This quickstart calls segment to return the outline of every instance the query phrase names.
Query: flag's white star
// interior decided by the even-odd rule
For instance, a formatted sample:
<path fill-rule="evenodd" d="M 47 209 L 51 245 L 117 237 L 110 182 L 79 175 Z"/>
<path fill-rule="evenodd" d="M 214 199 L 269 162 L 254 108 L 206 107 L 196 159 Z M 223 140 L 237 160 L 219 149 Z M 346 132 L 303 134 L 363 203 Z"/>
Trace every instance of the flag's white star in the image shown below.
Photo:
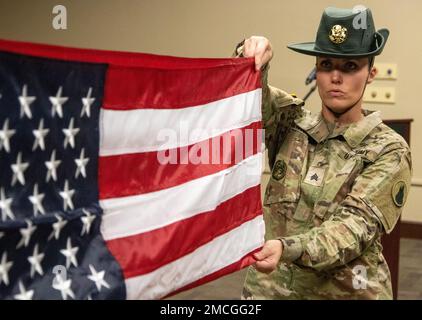
<path fill-rule="evenodd" d="M 91 271 L 91 275 L 88 275 L 88 279 L 89 279 L 94 282 L 99 292 L 101 291 L 102 286 L 103 286 L 109 289 L 110 287 L 108 283 L 104 280 L 105 272 L 104 270 L 99 272 L 98 273 L 92 265 L 89 265 L 90 271 Z"/>
<path fill-rule="evenodd" d="M 41 119 L 37 130 L 33 130 L 33 135 L 35 136 L 35 140 L 33 146 L 32 151 L 36 150 L 39 145 L 40 149 L 44 151 L 45 149 L 45 140 L 44 140 L 46 136 L 49 132 L 49 129 L 44 129 L 44 119 Z"/>
<path fill-rule="evenodd" d="M 3 127 L 1 131 L 0 129 L 0 152 L 4 146 L 5 149 L 8 154 L 10 151 L 10 139 L 16 132 L 16 130 L 10 129 L 9 128 L 9 119 L 6 119 L 3 124 Z"/>
<path fill-rule="evenodd" d="M 32 298 L 34 294 L 34 290 L 29 290 L 28 292 L 21 281 L 19 281 L 19 289 L 20 293 L 15 295 L 14 294 L 14 299 L 17 300 L 32 300 Z"/>
<path fill-rule="evenodd" d="M 8 275 L 9 271 L 13 264 L 13 262 L 9 261 L 7 261 L 7 252 L 4 252 L 1 259 L 0 266 L 0 285 L 4 282 L 6 286 L 9 284 L 9 277 Z"/>
<path fill-rule="evenodd" d="M 27 96 L 27 86 L 26 83 L 23 87 L 21 96 L 19 96 L 19 101 L 21 106 L 20 113 L 20 115 L 21 119 L 24 115 L 24 114 L 30 119 L 32 118 L 32 114 L 31 111 L 30 106 L 36 99 L 36 97 L 32 96 Z"/>
<path fill-rule="evenodd" d="M 50 178 L 52 177 L 54 181 L 57 181 L 57 167 L 61 164 L 61 160 L 56 160 L 56 150 L 53 150 L 52 155 L 51 153 L 50 161 L 45 162 L 45 164 L 47 168 L 48 169 L 46 178 L 46 182 L 49 182 Z"/>
<path fill-rule="evenodd" d="M 38 216 L 37 215 L 39 211 L 43 216 L 45 213 L 45 212 L 42 202 L 45 196 L 45 194 L 41 193 L 40 195 L 38 192 L 38 184 L 35 184 L 34 187 L 33 195 L 28 197 L 30 201 L 33 205 L 33 210 L 34 216 Z"/>
<path fill-rule="evenodd" d="M 50 96 L 49 99 L 52 104 L 52 117 L 54 117 L 56 112 L 60 118 L 63 118 L 63 113 L 62 106 L 68 99 L 68 97 L 62 97 L 62 86 L 60 86 L 57 92 L 55 97 Z"/>
<path fill-rule="evenodd" d="M 86 112 L 86 114 L 89 119 L 90 115 L 90 108 L 92 104 L 95 100 L 95 98 L 91 98 L 92 91 L 92 87 L 90 87 L 87 95 L 85 98 L 82 98 L 83 108 L 80 116 L 82 117 Z"/>
<path fill-rule="evenodd" d="M 90 159 L 84 157 L 85 150 L 86 149 L 82 148 L 80 156 L 80 158 L 74 160 L 77 166 L 76 172 L 75 174 L 75 178 L 79 178 L 78 177 L 80 173 L 85 179 L 86 177 L 86 166 Z"/>
<path fill-rule="evenodd" d="M 82 209 L 85 214 L 85 216 L 82 216 L 81 219 L 83 226 L 81 233 L 81 235 L 82 237 L 85 233 L 88 234 L 90 233 L 90 229 L 93 221 L 95 220 L 96 216 L 91 214 L 88 210 Z"/>
<path fill-rule="evenodd" d="M 22 153 L 20 152 L 17 157 L 16 163 L 11 165 L 12 171 L 13 171 L 12 186 L 16 185 L 16 181 L 18 181 L 23 185 L 25 185 L 25 180 L 24 173 L 27 168 L 28 168 L 29 164 L 26 162 L 22 162 Z"/>
<path fill-rule="evenodd" d="M 61 292 L 62 298 L 63 300 L 67 300 L 67 296 L 69 296 L 73 299 L 75 299 L 75 297 L 73 292 L 71 289 L 71 279 L 66 280 L 62 278 L 63 277 L 59 274 L 57 274 L 53 282 L 52 287 L 57 290 L 59 290 Z"/>
<path fill-rule="evenodd" d="M 67 240 L 67 242 L 66 249 L 61 249 L 60 251 L 66 258 L 66 268 L 69 268 L 72 263 L 76 268 L 78 265 L 78 263 L 76 259 L 76 253 L 78 252 L 79 248 L 77 247 L 72 247 L 70 236 Z"/>
<path fill-rule="evenodd" d="M 57 222 L 56 222 L 52 225 L 53 229 L 53 230 L 50 235 L 49 234 L 48 240 L 50 240 L 54 237 L 57 241 L 59 239 L 61 230 L 66 226 L 67 222 L 66 220 L 63 220 L 62 216 L 56 215 Z"/>
<path fill-rule="evenodd" d="M 30 220 L 27 220 L 27 228 L 24 228 L 20 229 L 20 232 L 22 237 L 20 241 L 17 245 L 16 249 L 18 249 L 22 247 L 23 246 L 27 247 L 28 246 L 32 235 L 35 231 L 36 230 L 36 226 L 34 226 Z"/>
<path fill-rule="evenodd" d="M 65 150 L 67 146 L 69 143 L 72 148 L 76 147 L 75 146 L 75 138 L 76 134 L 81 130 L 78 128 L 74 128 L 74 118 L 71 118 L 69 125 L 70 126 L 66 129 L 62 129 L 63 132 L 65 136 L 64 145 Z"/>
<path fill-rule="evenodd" d="M 6 198 L 4 190 L 4 188 L 1 188 L 0 191 L 0 207 L 2 214 L 2 220 L 5 221 L 6 219 L 6 217 L 8 217 L 13 220 L 15 218 L 13 213 L 11 209 L 11 205 L 13 200 L 12 198 Z"/>
<path fill-rule="evenodd" d="M 68 206 L 69 206 L 73 211 L 74 207 L 72 200 L 73 194 L 74 196 L 75 191 L 74 189 L 70 189 L 69 191 L 69 184 L 67 179 L 65 182 L 64 190 L 58 193 L 60 194 L 60 195 L 63 199 L 64 207 L 64 211 L 66 211 Z"/>
<path fill-rule="evenodd" d="M 35 273 L 36 272 L 42 276 L 43 274 L 43 270 L 41 264 L 42 259 L 43 261 L 44 255 L 44 254 L 38 252 L 38 244 L 36 244 L 34 248 L 33 254 L 27 258 L 31 266 L 30 274 L 31 278 L 33 278 Z"/>

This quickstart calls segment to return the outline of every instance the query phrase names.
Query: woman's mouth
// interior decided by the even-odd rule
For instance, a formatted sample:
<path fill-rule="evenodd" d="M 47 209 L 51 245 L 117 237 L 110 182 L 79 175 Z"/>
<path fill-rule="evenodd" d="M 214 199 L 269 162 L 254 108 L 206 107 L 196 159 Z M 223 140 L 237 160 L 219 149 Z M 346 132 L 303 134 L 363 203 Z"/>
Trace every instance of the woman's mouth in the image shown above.
<path fill-rule="evenodd" d="M 342 97 L 346 94 L 343 91 L 339 90 L 332 90 L 328 91 L 329 96 L 334 97 Z"/>

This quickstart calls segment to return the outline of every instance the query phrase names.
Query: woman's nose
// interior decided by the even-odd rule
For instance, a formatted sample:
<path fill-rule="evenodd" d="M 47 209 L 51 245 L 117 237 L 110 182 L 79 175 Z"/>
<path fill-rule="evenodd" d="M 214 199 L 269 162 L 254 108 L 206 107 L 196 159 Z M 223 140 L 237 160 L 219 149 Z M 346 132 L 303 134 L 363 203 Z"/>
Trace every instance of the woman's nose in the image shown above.
<path fill-rule="evenodd" d="M 334 69 L 331 73 L 331 79 L 332 83 L 338 84 L 342 83 L 342 75 L 340 71 L 336 69 Z"/>

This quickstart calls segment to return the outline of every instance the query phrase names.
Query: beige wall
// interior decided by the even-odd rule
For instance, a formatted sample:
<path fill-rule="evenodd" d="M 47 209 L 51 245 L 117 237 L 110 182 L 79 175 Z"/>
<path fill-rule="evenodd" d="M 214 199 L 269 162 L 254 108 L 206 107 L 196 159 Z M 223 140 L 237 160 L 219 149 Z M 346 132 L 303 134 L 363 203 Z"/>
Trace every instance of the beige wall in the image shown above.
<path fill-rule="evenodd" d="M 411 145 L 413 154 L 415 182 L 422 182 L 422 143 L 418 142 L 422 134 L 422 109 L 417 94 L 422 91 L 420 77 L 422 73 L 422 47 L 420 29 L 422 9 L 422 1 L 410 0 L 372 0 L 364 2 L 345 1 L 305 0 L 286 1 L 278 0 L 123 0 L 55 0 L 0 0 L 0 38 L 31 41 L 90 48 L 135 51 L 194 57 L 227 57 L 237 42 L 250 35 L 264 35 L 271 39 L 275 52 L 270 79 L 272 84 L 303 96 L 307 90 L 303 82 L 313 65 L 313 58 L 292 53 L 284 47 L 287 43 L 313 40 L 322 10 L 329 4 L 348 8 L 360 3 L 373 9 L 377 28 L 388 27 L 391 31 L 391 37 L 383 54 L 377 61 L 398 63 L 399 79 L 394 84 L 397 89 L 397 104 L 392 106 L 374 105 L 370 109 L 380 109 L 386 119 L 414 118 Z M 404 215 L 405 220 L 422 221 L 422 187 L 413 186 Z M 68 30 L 56 31 L 51 27 L 53 6 L 59 4 L 66 5 L 68 12 Z M 315 95 L 308 101 L 308 107 L 315 112 L 319 109 L 319 98 Z"/>

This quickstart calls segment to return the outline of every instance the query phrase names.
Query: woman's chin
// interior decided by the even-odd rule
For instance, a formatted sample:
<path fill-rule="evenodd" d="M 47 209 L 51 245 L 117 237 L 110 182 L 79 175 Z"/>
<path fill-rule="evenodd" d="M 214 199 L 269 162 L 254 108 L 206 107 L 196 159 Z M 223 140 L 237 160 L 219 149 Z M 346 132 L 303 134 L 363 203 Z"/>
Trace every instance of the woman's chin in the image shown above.
<path fill-rule="evenodd" d="M 324 99 L 323 103 L 331 110 L 337 113 L 341 113 L 345 111 L 349 108 L 352 103 L 349 103 L 347 100 L 338 98 L 332 98 L 328 99 Z"/>
<path fill-rule="evenodd" d="M 348 110 L 348 106 L 343 104 L 331 104 L 331 105 L 327 103 L 326 105 L 329 110 L 334 113 L 341 114 L 347 111 Z"/>

